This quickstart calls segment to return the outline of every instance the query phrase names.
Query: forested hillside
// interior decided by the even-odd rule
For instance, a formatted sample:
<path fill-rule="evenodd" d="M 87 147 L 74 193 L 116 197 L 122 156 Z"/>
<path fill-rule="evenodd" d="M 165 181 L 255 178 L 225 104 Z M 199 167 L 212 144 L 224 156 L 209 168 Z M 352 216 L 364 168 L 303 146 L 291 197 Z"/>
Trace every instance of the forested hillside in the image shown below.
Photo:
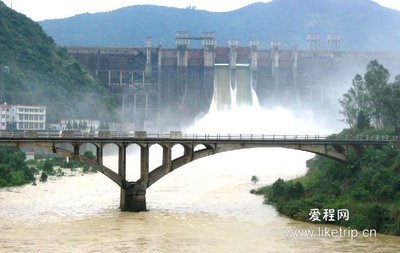
<path fill-rule="evenodd" d="M 65 49 L 56 46 L 52 38 L 47 35 L 38 24 L 24 16 L 8 8 L 4 3 L 0 2 L 0 66 L 7 66 L 10 71 L 2 71 L 0 79 L 0 103 L 19 104 L 38 104 L 47 106 L 48 122 L 55 121 L 61 118 L 75 117 L 96 118 L 106 118 L 112 115 L 114 104 L 113 99 L 107 92 L 105 88 L 97 82 L 71 57 L 67 54 Z"/>

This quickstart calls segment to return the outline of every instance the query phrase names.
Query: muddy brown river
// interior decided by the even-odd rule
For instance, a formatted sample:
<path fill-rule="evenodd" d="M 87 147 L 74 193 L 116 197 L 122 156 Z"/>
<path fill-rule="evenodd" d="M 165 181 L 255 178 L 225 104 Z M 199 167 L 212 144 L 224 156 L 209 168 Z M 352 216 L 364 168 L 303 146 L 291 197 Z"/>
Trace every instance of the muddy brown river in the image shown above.
<path fill-rule="evenodd" d="M 396 237 L 380 235 L 376 237 L 331 237 L 314 235 L 309 237 L 298 237 L 291 235 L 292 231 L 317 230 L 320 225 L 298 222 L 282 216 L 270 205 L 264 205 L 261 197 L 249 194 L 249 190 L 263 184 L 274 182 L 278 177 L 291 178 L 304 174 L 306 170 L 303 161 L 312 155 L 297 151 L 257 149 L 237 151 L 199 160 L 173 172 L 148 189 L 147 198 L 149 212 L 135 213 L 123 213 L 118 210 L 119 197 L 119 188 L 110 180 L 100 173 L 58 178 L 34 186 L 30 185 L 0 190 L 0 252 L 362 252 L 400 252 L 400 238 Z M 110 156 L 104 160 L 111 167 L 115 167 L 116 157 Z M 256 185 L 250 182 L 251 175 L 257 175 L 261 181 Z M 254 160 L 251 164 L 246 166 L 246 161 L 243 157 Z M 267 166 L 264 160 L 268 160 L 275 166 Z"/>

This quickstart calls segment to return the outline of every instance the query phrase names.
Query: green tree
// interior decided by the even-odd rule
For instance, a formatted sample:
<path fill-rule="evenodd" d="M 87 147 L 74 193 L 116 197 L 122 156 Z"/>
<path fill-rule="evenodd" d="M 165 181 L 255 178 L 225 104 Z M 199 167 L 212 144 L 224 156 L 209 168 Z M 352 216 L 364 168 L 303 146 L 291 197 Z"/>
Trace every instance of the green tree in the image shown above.
<path fill-rule="evenodd" d="M 278 180 L 274 182 L 271 189 L 271 194 L 268 196 L 271 198 L 269 198 L 271 202 L 275 202 L 279 201 L 279 199 L 283 198 L 285 195 L 285 183 L 283 179 L 279 178 Z"/>
<path fill-rule="evenodd" d="M 32 169 L 28 167 L 25 161 L 25 154 L 17 148 L 13 147 L 0 147 L 0 187 L 12 186 L 17 185 L 22 185 L 34 181 L 34 173 Z"/>
<path fill-rule="evenodd" d="M 357 115 L 356 128 L 360 130 L 362 130 L 366 129 L 370 127 L 370 119 L 364 111 L 365 110 L 360 110 Z"/>
<path fill-rule="evenodd" d="M 23 171 L 13 171 L 15 172 L 11 172 L 10 177 L 10 181 L 11 185 L 16 186 L 22 185 L 26 183 L 26 180 Z"/>
<path fill-rule="evenodd" d="M 54 171 L 52 163 L 50 161 L 46 159 L 42 165 L 41 167 L 42 171 L 49 175 L 54 175 L 55 173 L 55 171 Z"/>
<path fill-rule="evenodd" d="M 84 157 L 91 160 L 96 160 L 96 156 L 90 151 L 85 151 L 84 155 L 83 153 L 83 157 Z"/>
<path fill-rule="evenodd" d="M 368 96 L 366 88 L 365 83 L 361 75 L 358 74 L 354 77 L 352 86 L 347 93 L 344 94 L 342 99 L 339 101 L 342 107 L 341 113 L 345 116 L 345 122 L 349 124 L 352 127 L 357 124 L 357 118 L 360 111 L 368 111 Z M 364 115 L 367 116 L 369 115 Z"/>
<path fill-rule="evenodd" d="M 369 109 L 371 113 L 371 118 L 372 122 L 377 128 L 381 128 L 385 126 L 384 113 L 385 111 L 384 102 L 383 102 L 387 93 L 388 83 L 390 75 L 388 70 L 376 60 L 372 60 L 367 66 L 367 70 L 364 76 L 365 86 L 367 90 L 369 103 Z"/>
<path fill-rule="evenodd" d="M 353 80 L 353 84 L 347 93 L 345 93 L 340 101 L 342 108 L 341 112 L 344 116 L 344 120 L 352 127 L 355 127 L 362 130 L 372 125 L 377 128 L 394 127 L 397 129 L 400 122 L 400 113 L 398 108 L 400 108 L 400 77 L 396 78 L 396 80 L 393 84 L 389 84 L 389 80 L 390 74 L 388 70 L 376 60 L 372 60 L 368 65 L 363 79 L 358 73 Z"/>
<path fill-rule="evenodd" d="M 296 182 L 293 187 L 292 197 L 295 198 L 300 198 L 304 196 L 305 192 L 303 184 L 300 182 Z"/>
<path fill-rule="evenodd" d="M 400 75 L 399 75 L 395 77 L 395 82 L 387 86 L 385 91 L 385 95 L 382 100 L 383 106 L 384 107 L 385 119 L 386 124 L 394 127 L 397 134 L 400 134 L 399 128 L 400 122 Z"/>

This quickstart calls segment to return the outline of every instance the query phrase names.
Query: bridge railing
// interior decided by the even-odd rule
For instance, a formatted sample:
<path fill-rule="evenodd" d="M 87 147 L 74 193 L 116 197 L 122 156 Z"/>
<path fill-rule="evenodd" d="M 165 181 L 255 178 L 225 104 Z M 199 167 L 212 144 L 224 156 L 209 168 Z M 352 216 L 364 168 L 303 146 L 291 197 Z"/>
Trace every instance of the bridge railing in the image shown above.
<path fill-rule="evenodd" d="M 183 134 L 182 138 L 189 139 L 203 139 L 210 140 L 214 139 L 221 140 L 338 140 L 361 141 L 400 141 L 400 136 L 390 135 L 282 135 L 260 134 L 216 134 L 212 135 L 208 134 Z"/>
<path fill-rule="evenodd" d="M 176 131 L 168 133 L 146 133 L 145 131 L 125 132 L 120 131 L 116 132 L 110 131 L 86 132 L 76 131 L 35 131 L 30 130 L 26 131 L 0 131 L 0 138 L 55 138 L 59 139 L 78 138 L 128 138 L 151 139 L 180 139 L 203 140 L 266 140 L 271 141 L 278 140 L 276 141 L 289 140 L 324 140 L 369 141 L 400 141 L 400 136 L 390 135 L 311 135 L 286 135 L 264 134 L 203 134 L 186 134 Z"/>

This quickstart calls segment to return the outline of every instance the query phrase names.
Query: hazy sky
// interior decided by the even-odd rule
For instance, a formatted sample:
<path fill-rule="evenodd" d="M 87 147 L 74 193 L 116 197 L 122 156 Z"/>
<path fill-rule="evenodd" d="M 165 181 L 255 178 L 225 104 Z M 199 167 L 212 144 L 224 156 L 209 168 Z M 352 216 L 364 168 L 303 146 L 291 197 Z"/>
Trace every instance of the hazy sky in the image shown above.
<path fill-rule="evenodd" d="M 150 4 L 166 6 L 172 6 L 181 8 L 185 8 L 189 6 L 196 6 L 197 8 L 212 11 L 228 11 L 236 9 L 255 2 L 269 2 L 272 0 L 1 0 L 9 6 L 12 4 L 13 9 L 26 15 L 36 21 L 47 19 L 62 18 L 88 12 L 91 13 L 107 11 L 127 6 L 145 4 Z M 400 0 L 372 0 L 384 6 L 395 9 L 400 10 Z"/>

